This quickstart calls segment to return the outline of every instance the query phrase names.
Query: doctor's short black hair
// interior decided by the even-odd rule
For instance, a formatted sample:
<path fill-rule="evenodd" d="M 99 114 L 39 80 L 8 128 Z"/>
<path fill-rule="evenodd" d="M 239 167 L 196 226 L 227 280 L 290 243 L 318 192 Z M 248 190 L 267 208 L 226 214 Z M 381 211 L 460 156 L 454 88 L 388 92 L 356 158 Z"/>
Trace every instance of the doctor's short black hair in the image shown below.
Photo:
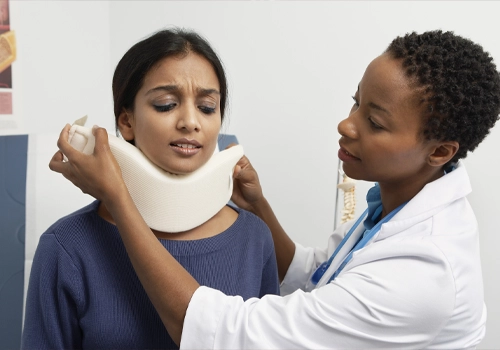
<path fill-rule="evenodd" d="M 481 46 L 468 39 L 456 35 L 452 32 L 445 32 L 438 30 L 418 34 L 414 32 L 395 38 L 385 51 L 396 59 L 401 59 L 406 75 L 416 83 L 416 88 L 422 92 L 421 103 L 425 106 L 423 135 L 427 140 L 435 139 L 441 141 L 458 141 L 459 149 L 452 161 L 455 162 L 466 157 L 467 153 L 474 150 L 488 134 L 499 118 L 500 110 L 500 77 L 492 58 Z"/>

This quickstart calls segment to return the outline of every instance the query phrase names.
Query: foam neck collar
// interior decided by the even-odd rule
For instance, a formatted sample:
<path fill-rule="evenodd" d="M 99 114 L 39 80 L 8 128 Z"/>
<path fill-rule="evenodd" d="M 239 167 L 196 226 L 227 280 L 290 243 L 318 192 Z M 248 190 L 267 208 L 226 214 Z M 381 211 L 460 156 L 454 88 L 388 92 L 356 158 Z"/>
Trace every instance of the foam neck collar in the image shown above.
<path fill-rule="evenodd" d="M 113 135 L 108 136 L 110 148 L 120 167 L 125 183 L 134 202 L 145 221 L 150 228 L 164 232 L 183 232 L 194 228 L 206 222 L 221 210 L 229 202 L 233 188 L 233 182 L 232 175 L 234 167 L 238 161 L 244 154 L 242 145 L 238 145 L 214 154 L 208 162 L 194 172 L 184 175 L 179 175 L 168 173 L 153 163 L 137 148 L 124 140 Z M 68 142 L 76 149 L 87 154 L 93 154 L 95 139 L 90 128 L 77 125 L 73 125 L 70 130 Z"/>

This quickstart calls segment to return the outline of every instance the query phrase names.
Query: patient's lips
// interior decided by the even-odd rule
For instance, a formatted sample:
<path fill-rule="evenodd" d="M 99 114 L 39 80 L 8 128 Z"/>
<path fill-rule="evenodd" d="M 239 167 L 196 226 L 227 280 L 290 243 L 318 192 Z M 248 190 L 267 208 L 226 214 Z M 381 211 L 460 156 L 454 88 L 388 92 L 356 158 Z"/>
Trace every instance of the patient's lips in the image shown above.
<path fill-rule="evenodd" d="M 190 156 L 196 154 L 201 150 L 202 146 L 198 141 L 194 140 L 189 140 L 185 138 L 183 138 L 174 141 L 170 143 L 170 147 L 177 153 L 187 156 Z"/>

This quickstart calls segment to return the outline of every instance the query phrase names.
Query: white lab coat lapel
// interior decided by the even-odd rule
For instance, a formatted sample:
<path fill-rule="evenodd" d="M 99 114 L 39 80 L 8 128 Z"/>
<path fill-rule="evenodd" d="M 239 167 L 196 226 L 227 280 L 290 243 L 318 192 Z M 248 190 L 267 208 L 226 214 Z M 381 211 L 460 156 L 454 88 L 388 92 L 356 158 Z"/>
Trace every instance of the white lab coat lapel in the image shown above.
<path fill-rule="evenodd" d="M 333 260 L 331 264 L 322 277 L 318 283 L 317 282 L 316 288 L 319 288 L 327 284 L 331 277 L 339 267 L 344 260 L 352 249 L 361 236 L 365 230 L 363 223 L 364 219 L 363 219 L 358 226 L 354 231 L 338 253 Z"/>

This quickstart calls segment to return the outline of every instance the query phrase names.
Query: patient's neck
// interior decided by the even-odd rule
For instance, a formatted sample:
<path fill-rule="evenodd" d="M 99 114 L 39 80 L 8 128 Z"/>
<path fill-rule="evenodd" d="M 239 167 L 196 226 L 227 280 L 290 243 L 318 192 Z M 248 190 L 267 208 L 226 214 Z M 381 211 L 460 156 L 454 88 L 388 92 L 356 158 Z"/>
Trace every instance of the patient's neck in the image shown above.
<path fill-rule="evenodd" d="M 177 240 L 196 240 L 211 237 L 219 234 L 225 231 L 236 221 L 238 214 L 235 210 L 228 206 L 224 206 L 222 209 L 206 222 L 199 226 L 187 231 L 173 233 L 157 231 L 152 229 L 152 231 L 158 239 Z M 98 215 L 105 220 L 114 225 L 116 225 L 113 218 L 103 203 L 101 202 L 98 208 Z"/>

